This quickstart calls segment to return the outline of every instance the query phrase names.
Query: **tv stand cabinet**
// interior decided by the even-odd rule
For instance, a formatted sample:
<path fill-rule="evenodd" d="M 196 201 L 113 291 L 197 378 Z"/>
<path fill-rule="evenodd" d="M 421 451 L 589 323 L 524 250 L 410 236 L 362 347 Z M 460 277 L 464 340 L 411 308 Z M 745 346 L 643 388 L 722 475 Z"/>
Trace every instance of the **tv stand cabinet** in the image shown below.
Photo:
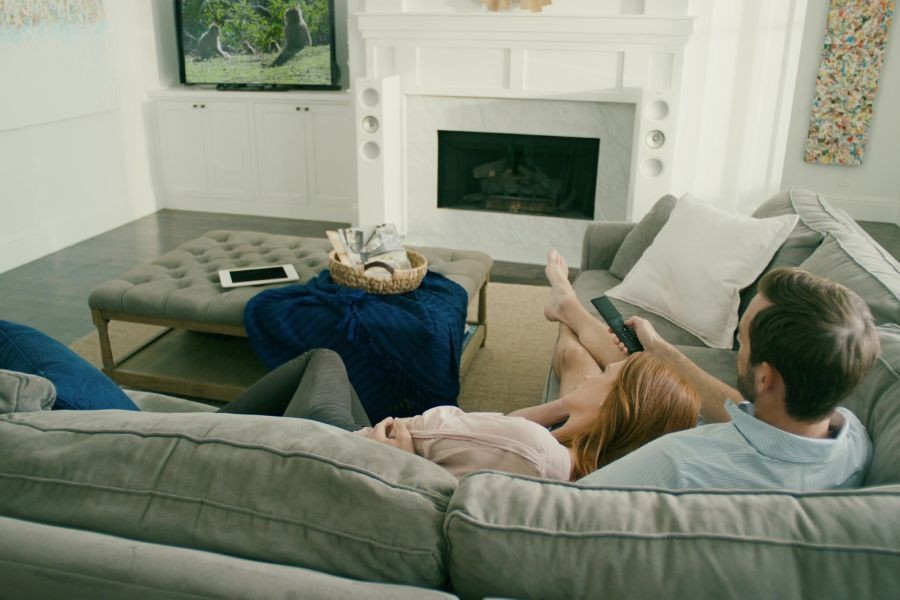
<path fill-rule="evenodd" d="M 154 146 L 154 171 L 163 206 L 176 209 L 345 222 L 355 222 L 357 213 L 354 114 L 350 93 L 344 92 L 300 92 L 232 91 L 180 89 L 155 92 L 150 98 Z"/>

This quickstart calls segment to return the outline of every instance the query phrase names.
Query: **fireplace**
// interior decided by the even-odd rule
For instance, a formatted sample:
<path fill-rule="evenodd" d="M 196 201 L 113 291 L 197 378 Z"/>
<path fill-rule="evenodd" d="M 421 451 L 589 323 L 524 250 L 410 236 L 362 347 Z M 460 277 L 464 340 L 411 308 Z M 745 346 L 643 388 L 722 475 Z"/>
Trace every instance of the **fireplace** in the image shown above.
<path fill-rule="evenodd" d="M 598 138 L 567 137 L 460 131 L 438 131 L 438 174 L 437 207 L 442 208 L 488 211 L 593 220 L 594 216 L 600 142 Z"/>

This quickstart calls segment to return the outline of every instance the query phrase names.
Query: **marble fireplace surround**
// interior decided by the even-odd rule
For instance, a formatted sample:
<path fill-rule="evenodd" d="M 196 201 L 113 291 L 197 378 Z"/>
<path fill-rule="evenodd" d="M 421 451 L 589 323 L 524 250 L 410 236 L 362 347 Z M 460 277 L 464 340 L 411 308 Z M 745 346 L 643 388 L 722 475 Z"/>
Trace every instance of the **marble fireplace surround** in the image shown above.
<path fill-rule="evenodd" d="M 453 0 L 428 4 L 414 0 L 364 0 L 354 15 L 351 52 L 364 75 L 354 81 L 358 122 L 372 114 L 380 120 L 377 133 L 358 128 L 359 222 L 396 221 L 409 243 L 484 250 L 498 260 L 541 264 L 549 247 L 557 247 L 571 264 L 578 265 L 586 220 L 437 208 L 437 130 L 448 130 L 601 138 L 594 217 L 599 220 L 637 220 L 669 189 L 677 125 L 684 48 L 693 28 L 693 18 L 683 15 L 685 3 L 627 2 L 557 0 L 542 13 L 487 13 L 477 1 Z M 663 132 L 664 144 L 649 141 L 654 132 Z M 377 91 L 378 103 L 373 106 L 371 90 Z"/>

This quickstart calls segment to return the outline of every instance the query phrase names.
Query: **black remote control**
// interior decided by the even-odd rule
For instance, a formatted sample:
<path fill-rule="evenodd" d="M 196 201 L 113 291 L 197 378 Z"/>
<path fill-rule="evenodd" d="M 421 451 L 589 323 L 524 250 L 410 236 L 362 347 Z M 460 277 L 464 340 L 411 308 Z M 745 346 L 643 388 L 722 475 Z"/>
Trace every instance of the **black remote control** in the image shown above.
<path fill-rule="evenodd" d="M 637 335 L 632 329 L 625 325 L 623 317 L 608 298 L 604 295 L 591 299 L 592 303 L 613 331 L 625 346 L 629 353 L 636 353 L 644 350 Z"/>

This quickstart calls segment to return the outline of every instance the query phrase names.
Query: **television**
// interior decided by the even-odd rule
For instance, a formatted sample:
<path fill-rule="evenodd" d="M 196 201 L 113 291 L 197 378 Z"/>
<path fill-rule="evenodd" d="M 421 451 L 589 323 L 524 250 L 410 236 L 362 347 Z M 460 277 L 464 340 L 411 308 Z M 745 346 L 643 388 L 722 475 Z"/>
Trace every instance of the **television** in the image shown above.
<path fill-rule="evenodd" d="M 258 89 L 267 90 L 290 89 L 330 90 L 339 89 L 339 75 L 335 60 L 334 21 L 334 0 L 175 0 L 176 25 L 179 49 L 180 81 L 188 85 L 213 85 L 220 89 Z"/>

